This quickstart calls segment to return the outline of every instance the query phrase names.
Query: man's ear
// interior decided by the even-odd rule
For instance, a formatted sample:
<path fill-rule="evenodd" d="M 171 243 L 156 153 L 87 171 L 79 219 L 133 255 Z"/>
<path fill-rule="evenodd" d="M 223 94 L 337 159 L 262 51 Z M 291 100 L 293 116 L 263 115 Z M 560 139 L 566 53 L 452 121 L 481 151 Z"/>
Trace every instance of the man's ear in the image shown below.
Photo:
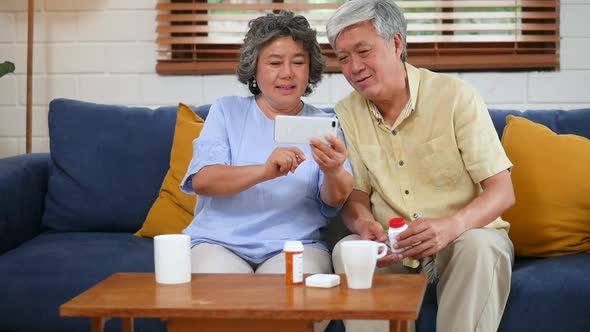
<path fill-rule="evenodd" d="M 391 42 L 393 45 L 397 56 L 398 56 L 400 59 L 403 52 L 404 47 L 403 38 L 401 34 L 402 33 L 395 33 L 391 38 Z"/>

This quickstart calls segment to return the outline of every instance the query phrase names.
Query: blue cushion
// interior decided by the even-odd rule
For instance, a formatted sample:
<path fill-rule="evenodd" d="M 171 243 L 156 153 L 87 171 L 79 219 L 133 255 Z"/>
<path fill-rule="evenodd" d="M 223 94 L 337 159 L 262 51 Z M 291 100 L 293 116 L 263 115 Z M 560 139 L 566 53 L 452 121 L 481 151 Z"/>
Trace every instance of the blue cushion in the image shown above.
<path fill-rule="evenodd" d="M 43 226 L 59 232 L 80 231 L 134 232 L 140 228 L 151 205 L 157 196 L 163 179 L 168 168 L 169 158 L 178 107 L 172 106 L 155 109 L 96 104 L 64 99 L 57 99 L 50 102 L 49 121 L 49 130 L 51 157 L 54 165 L 49 180 Z M 205 116 L 205 110 L 201 108 L 200 113 Z"/>
<path fill-rule="evenodd" d="M 559 257 L 532 259 L 519 259 L 513 268 L 512 286 L 510 295 L 499 331 L 535 331 L 539 332 L 566 331 L 590 331 L 590 253 L 568 255 Z"/>
<path fill-rule="evenodd" d="M 174 107 L 153 110 L 146 108 L 96 104 L 64 99 L 57 99 L 50 102 L 49 121 L 50 150 L 54 166 L 49 180 L 45 214 L 43 218 L 44 226 L 59 232 L 76 231 L 104 231 L 111 232 L 124 231 L 131 232 L 139 229 L 150 207 L 158 193 L 161 182 L 167 170 L 176 112 Z"/>
<path fill-rule="evenodd" d="M 0 331 L 22 332 L 33 331 L 40 332 L 70 331 L 75 332 L 90 330 L 90 320 L 83 318 L 65 318 L 59 316 L 58 307 L 115 272 L 154 272 L 153 240 L 136 237 L 131 233 L 73 233 L 44 233 L 25 243 L 19 247 L 0 256 L 0 285 L 4 285 L 0 299 Z M 156 319 L 139 319 L 136 323 L 136 331 L 153 331 L 164 332 L 165 328 L 163 323 Z M 106 331 L 120 331 L 120 321 L 108 322 Z"/>
<path fill-rule="evenodd" d="M 590 108 L 585 109 L 569 110 L 530 110 L 522 112 L 511 110 L 490 110 L 490 114 L 499 137 L 501 137 L 504 128 L 506 124 L 506 115 L 514 115 L 526 118 L 532 121 L 546 126 L 556 133 L 561 134 L 572 134 L 590 138 Z"/>
<path fill-rule="evenodd" d="M 590 331 L 590 254 L 583 253 L 558 257 L 531 259 L 517 259 L 513 271 L 511 291 L 499 331 L 534 331 L 538 332 L 569 331 Z M 437 303 L 436 298 L 436 288 L 429 284 L 415 329 L 419 332 L 435 331 Z"/>

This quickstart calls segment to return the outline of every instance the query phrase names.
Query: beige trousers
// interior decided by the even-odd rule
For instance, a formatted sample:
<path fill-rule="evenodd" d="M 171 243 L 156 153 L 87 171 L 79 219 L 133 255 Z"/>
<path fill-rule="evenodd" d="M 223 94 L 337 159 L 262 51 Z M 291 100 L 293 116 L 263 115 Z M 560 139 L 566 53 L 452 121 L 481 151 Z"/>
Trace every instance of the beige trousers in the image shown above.
<path fill-rule="evenodd" d="M 202 243 L 193 247 L 191 251 L 192 273 L 285 273 L 285 255 L 280 253 L 259 264 L 249 262 L 223 246 L 207 243 Z M 332 273 L 332 267 L 331 258 L 329 253 L 321 249 L 310 247 L 304 247 L 303 273 Z"/>
<path fill-rule="evenodd" d="M 276 255 L 259 264 L 256 264 L 245 260 L 233 252 L 222 246 L 214 244 L 202 243 L 193 247 L 191 251 L 192 273 L 266 273 L 271 274 L 276 273 L 281 274 L 285 274 L 285 255 L 282 253 Z M 324 273 L 332 273 L 332 268 L 331 257 L 329 253 L 321 249 L 310 247 L 304 247 L 303 273 L 307 274 Z M 314 322 L 314 332 L 321 332 L 325 330 L 330 320 Z"/>
<path fill-rule="evenodd" d="M 505 231 L 486 228 L 468 230 L 437 254 L 435 262 L 440 275 L 437 287 L 438 310 L 437 315 L 437 332 L 497 331 L 510 290 L 510 284 L 514 254 L 513 246 Z M 345 321 L 346 331 L 381 332 L 389 331 L 388 321 L 358 321 Z M 339 244 L 344 241 L 360 239 L 358 235 L 349 235 L 340 241 L 335 247 L 333 253 L 333 265 L 336 273 L 344 273 Z M 377 269 L 375 273 L 408 273 L 401 263 L 387 268 Z"/>

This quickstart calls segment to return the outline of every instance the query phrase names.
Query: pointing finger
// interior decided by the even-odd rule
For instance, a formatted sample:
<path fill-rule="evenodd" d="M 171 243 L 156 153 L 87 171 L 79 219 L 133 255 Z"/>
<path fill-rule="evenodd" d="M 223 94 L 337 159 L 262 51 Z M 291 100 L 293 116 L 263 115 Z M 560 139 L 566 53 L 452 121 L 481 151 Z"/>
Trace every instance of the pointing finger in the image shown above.
<path fill-rule="evenodd" d="M 296 147 L 289 147 L 288 149 L 302 160 L 306 160 L 306 157 L 304 152 L 300 149 Z"/>

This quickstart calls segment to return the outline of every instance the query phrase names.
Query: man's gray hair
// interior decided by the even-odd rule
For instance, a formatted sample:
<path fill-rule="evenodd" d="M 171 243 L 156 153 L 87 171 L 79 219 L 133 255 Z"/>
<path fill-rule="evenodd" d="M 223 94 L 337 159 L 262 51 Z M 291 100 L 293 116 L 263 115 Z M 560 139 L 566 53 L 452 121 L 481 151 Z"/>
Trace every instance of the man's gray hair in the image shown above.
<path fill-rule="evenodd" d="M 402 61 L 406 62 L 407 54 L 407 43 L 406 39 L 407 33 L 407 24 L 403 12 L 397 4 L 392 0 L 350 0 L 340 6 L 329 20 L 326 28 L 329 41 L 333 49 L 336 49 L 336 40 L 339 34 L 346 28 L 350 26 L 368 21 L 370 21 L 379 35 L 388 43 L 396 33 L 400 33 L 403 40 L 403 51 L 401 57 Z"/>
<path fill-rule="evenodd" d="M 260 89 L 252 84 L 255 78 L 259 53 L 262 48 L 276 38 L 287 36 L 291 37 L 296 41 L 301 41 L 303 45 L 304 50 L 308 52 L 310 59 L 309 78 L 308 85 L 305 92 L 305 96 L 309 95 L 314 87 L 321 81 L 325 63 L 325 61 L 321 53 L 321 49 L 316 37 L 316 31 L 312 29 L 306 18 L 288 11 L 282 11 L 277 14 L 269 14 L 257 18 L 249 22 L 249 29 L 245 36 L 240 55 L 240 62 L 237 70 L 238 80 L 242 83 L 247 84 L 250 92 L 256 95 L 261 93 Z"/>

